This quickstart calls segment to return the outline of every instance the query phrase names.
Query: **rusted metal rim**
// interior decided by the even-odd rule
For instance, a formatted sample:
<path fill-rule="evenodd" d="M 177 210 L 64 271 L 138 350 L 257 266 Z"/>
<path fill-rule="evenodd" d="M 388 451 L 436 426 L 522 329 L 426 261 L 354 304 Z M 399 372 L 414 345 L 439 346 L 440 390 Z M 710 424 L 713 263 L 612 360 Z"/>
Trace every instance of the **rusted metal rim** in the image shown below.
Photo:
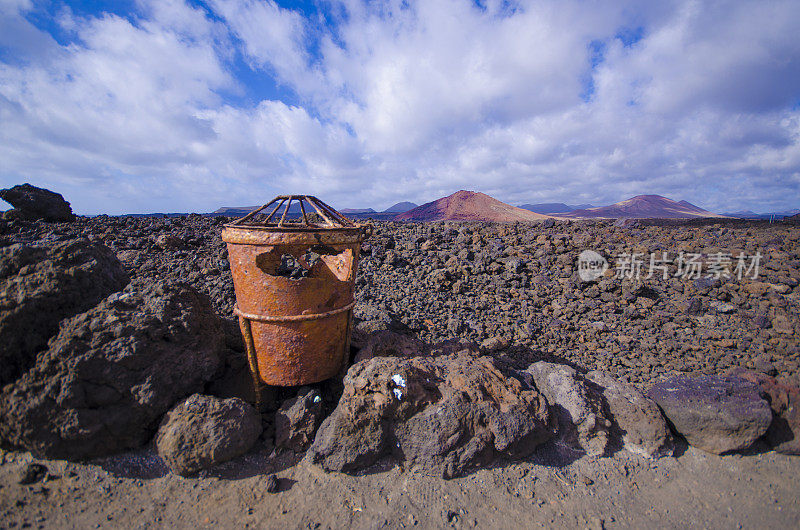
<path fill-rule="evenodd" d="M 268 227 L 234 226 L 226 225 L 221 234 L 222 240 L 228 243 L 258 246 L 291 245 L 315 245 L 322 244 L 327 245 L 358 244 L 371 234 L 372 230 L 371 225 L 364 225 L 355 228 L 323 230 L 312 229 L 308 230 L 278 230 Z"/>
<path fill-rule="evenodd" d="M 251 225 L 247 224 L 243 225 L 234 223 L 225 223 L 222 227 L 233 229 L 292 233 L 299 232 L 313 232 L 318 231 L 323 233 L 338 232 L 361 232 L 367 227 L 372 227 L 368 224 L 362 224 L 344 227 L 331 227 L 309 226 L 302 225 L 288 226 Z"/>
<path fill-rule="evenodd" d="M 323 313 L 307 314 L 283 316 L 275 316 L 246 313 L 239 309 L 238 305 L 234 306 L 234 312 L 235 314 L 248 320 L 262 322 L 292 322 L 323 319 L 349 310 L 355 306 L 355 300 L 348 305 Z"/>

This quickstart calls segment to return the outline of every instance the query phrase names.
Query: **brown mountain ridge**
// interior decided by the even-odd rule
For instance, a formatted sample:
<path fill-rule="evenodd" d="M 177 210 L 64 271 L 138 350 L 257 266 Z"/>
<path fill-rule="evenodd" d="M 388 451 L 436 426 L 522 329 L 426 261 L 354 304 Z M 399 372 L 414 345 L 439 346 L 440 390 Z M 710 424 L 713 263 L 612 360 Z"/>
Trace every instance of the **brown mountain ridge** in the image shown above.
<path fill-rule="evenodd" d="M 561 214 L 553 214 L 554 217 L 575 218 L 685 218 L 724 217 L 725 216 L 708 211 L 683 200 L 678 202 L 659 195 L 640 195 L 606 206 L 576 210 Z"/>

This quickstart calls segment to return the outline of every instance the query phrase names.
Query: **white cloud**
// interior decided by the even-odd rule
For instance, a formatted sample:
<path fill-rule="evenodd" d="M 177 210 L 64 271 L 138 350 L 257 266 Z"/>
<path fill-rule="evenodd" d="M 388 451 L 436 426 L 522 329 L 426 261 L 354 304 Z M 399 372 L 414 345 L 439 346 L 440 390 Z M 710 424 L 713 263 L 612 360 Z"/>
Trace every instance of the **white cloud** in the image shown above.
<path fill-rule="evenodd" d="M 800 93 L 800 41 L 796 37 L 796 20 L 800 19 L 800 4 L 790 1 L 768 2 L 741 1 L 712 3 L 687 2 L 652 27 L 646 39 L 631 49 L 623 48 L 618 41 L 609 49 L 609 59 L 603 69 L 608 98 L 623 97 L 634 99 L 652 113 L 688 112 L 699 107 L 708 107 L 730 112 L 757 112 L 785 107 L 796 102 Z"/>
<path fill-rule="evenodd" d="M 76 33 L 76 41 L 31 64 L 0 66 L 0 112 L 8 125 L 0 133 L 4 158 L 21 176 L 56 181 L 61 178 L 86 182 L 88 197 L 97 192 L 96 186 L 123 201 L 116 188 L 124 188 L 128 180 L 142 182 L 141 196 L 148 196 L 148 180 L 157 175 L 168 175 L 171 167 L 187 163 L 202 164 L 197 147 L 214 139 L 213 125 L 199 116 L 198 109 L 221 104 L 216 90 L 233 85 L 210 41 L 188 41 L 178 28 L 163 24 L 157 17 L 137 24 L 111 14 L 102 17 L 70 21 L 69 27 Z M 30 159 L 45 159 L 36 171 Z M 77 206 L 97 211 L 92 207 L 78 199 Z M 42 41 L 50 38 L 40 33 Z"/>
<path fill-rule="evenodd" d="M 10 29 L 0 40 L 0 183 L 11 185 L 26 180 L 64 192 L 79 212 L 208 209 L 224 204 L 251 204 L 280 192 L 309 191 L 340 207 L 384 207 L 400 200 L 427 201 L 463 188 L 485 191 L 511 203 L 555 201 L 609 203 L 640 193 L 659 193 L 719 210 L 746 208 L 761 210 L 795 207 L 800 191 L 800 45 L 792 22 L 800 18 L 800 4 L 791 1 L 702 3 L 688 0 L 653 4 L 573 1 L 487 2 L 486 9 L 458 0 L 331 2 L 323 15 L 310 17 L 268 1 L 213 0 L 207 10 L 176 0 L 138 2 L 138 16 L 79 17 L 65 9 L 57 18 L 70 42 L 61 45 L 23 16 L 35 7 L 29 2 L 3 0 L 0 29 Z M 264 99 L 254 104 L 237 103 L 230 94 L 259 93 L 246 77 L 237 78 L 238 58 L 294 95 L 292 102 Z M 640 26 L 641 39 L 633 43 L 617 35 L 635 33 Z M 592 70 L 592 49 L 602 50 L 602 61 Z"/>
<path fill-rule="evenodd" d="M 226 19 L 231 29 L 241 40 L 244 52 L 254 67 L 267 68 L 285 82 L 303 91 L 313 90 L 314 75 L 309 69 L 310 57 L 306 49 L 306 44 L 311 35 L 306 30 L 306 22 L 299 13 L 279 7 L 273 0 L 212 0 L 211 5 L 218 13 Z"/>

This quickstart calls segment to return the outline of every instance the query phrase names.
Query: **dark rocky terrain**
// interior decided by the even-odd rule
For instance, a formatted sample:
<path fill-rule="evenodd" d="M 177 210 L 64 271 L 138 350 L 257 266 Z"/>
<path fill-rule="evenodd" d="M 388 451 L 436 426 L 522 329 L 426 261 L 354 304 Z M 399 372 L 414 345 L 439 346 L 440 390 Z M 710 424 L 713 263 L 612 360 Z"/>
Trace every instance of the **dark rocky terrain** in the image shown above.
<path fill-rule="evenodd" d="M 588 369 L 603 369 L 644 388 L 655 378 L 672 371 L 720 373 L 737 365 L 796 379 L 800 360 L 800 298 L 797 287 L 800 282 L 800 229 L 786 224 L 750 223 L 741 229 L 722 226 L 664 226 L 620 227 L 611 222 L 545 222 L 537 224 L 443 223 L 377 223 L 373 237 L 364 244 L 358 272 L 356 318 L 370 323 L 357 325 L 357 329 L 378 329 L 380 322 L 393 329 L 408 330 L 430 343 L 456 338 L 482 343 L 502 356 L 524 360 L 557 357 Z M 112 248 L 133 277 L 187 282 L 210 297 L 215 313 L 230 320 L 235 300 L 225 246 L 218 235 L 227 218 L 192 215 L 173 219 L 110 217 L 80 218 L 72 223 L 49 224 L 40 222 L 4 221 L 0 233 L 5 243 L 44 243 L 84 237 Z M 579 252 L 592 248 L 612 259 L 625 253 L 641 252 L 647 262 L 651 252 L 716 254 L 762 254 L 758 279 L 715 278 L 662 278 L 661 271 L 646 279 L 649 263 L 644 264 L 640 280 L 615 278 L 613 268 L 598 282 L 582 283 L 575 268 Z"/>
<path fill-rule="evenodd" d="M 123 477 L 164 477 L 168 465 L 182 475 L 208 468 L 261 475 L 291 469 L 290 474 L 264 480 L 266 492 L 290 490 L 289 475 L 309 489 L 310 479 L 335 489 L 338 482 L 320 478 L 321 469 L 361 474 L 401 467 L 430 476 L 463 477 L 490 467 L 494 481 L 507 479 L 504 469 L 516 460 L 549 485 L 546 469 L 608 457 L 610 465 L 629 469 L 618 451 L 656 459 L 673 453 L 673 436 L 655 402 L 666 412 L 675 403 L 681 415 L 675 443 L 687 450 L 681 436 L 712 453 L 733 450 L 797 452 L 798 414 L 800 228 L 789 223 L 712 224 L 545 220 L 533 223 L 500 224 L 480 222 L 376 223 L 373 236 L 363 244 L 358 273 L 352 355 L 360 363 L 343 378 L 309 387 L 263 390 L 260 412 L 245 404 L 255 402 L 238 325 L 233 318 L 234 292 L 221 227 L 230 218 L 192 215 L 171 218 L 97 217 L 56 224 L 17 218 L 0 220 L 5 312 L 40 294 L 86 291 L 83 304 L 66 297 L 52 318 L 61 321 L 57 330 L 49 320 L 29 353 L 18 358 L 0 397 L 1 436 L 7 449 L 0 463 L 19 464 L 34 456 L 79 460 L 135 449 L 146 453 L 97 462 Z M 704 273 L 698 278 L 678 277 L 675 263 L 647 278 L 650 253 L 664 259 L 674 262 L 679 254 L 700 254 Z M 612 266 L 593 282 L 580 279 L 577 257 L 585 249 L 597 250 Z M 615 277 L 619 256 L 634 253 L 644 257 L 640 278 Z M 758 278 L 737 278 L 734 268 L 738 254 L 762 256 Z M 24 507 L 48 475 L 33 464 L 25 465 L 34 489 L 13 494 Z M 657 388 L 671 389 L 687 375 L 708 377 L 709 384 L 666 395 Z M 706 276 L 720 254 L 733 256 L 729 277 Z M 435 527 L 467 522 L 465 512 L 447 509 L 443 520 L 424 520 Z M 726 419 L 718 424 L 698 420 L 710 401 Z M 781 476 L 780 467 L 763 460 L 764 478 Z M 653 479 L 655 466 L 638 463 L 636 474 Z M 422 478 L 412 489 L 419 503 L 420 488 L 440 488 Z M 362 492 L 378 483 L 366 479 L 351 486 Z M 695 448 L 683 465 L 699 469 Z M 7 516 L 29 513 L 0 503 Z M 597 525 L 593 518 L 580 516 L 574 526 Z M 787 504 L 789 520 L 800 514 L 797 506 Z M 710 473 L 728 481 L 724 471 L 712 466 Z M 672 469 L 687 484 L 696 479 Z M 75 260 L 60 257 L 74 247 Z M 40 256 L 29 265 L 20 256 Z"/>
<path fill-rule="evenodd" d="M 559 357 L 588 369 L 603 369 L 642 387 L 669 371 L 720 373 L 737 365 L 796 378 L 799 362 L 797 285 L 800 280 L 800 231 L 780 224 L 736 229 L 722 227 L 648 226 L 637 228 L 618 227 L 611 222 L 586 223 L 558 222 L 547 228 L 547 221 L 540 225 L 512 224 L 380 224 L 366 247 L 358 277 L 360 302 L 356 315 L 367 320 L 393 318 L 415 330 L 424 340 L 435 341 L 457 337 L 481 342 L 492 338 L 491 349 L 504 350 L 512 357 L 525 353 L 534 358 Z M 593 248 L 609 258 L 638 251 L 648 260 L 651 252 L 668 251 L 673 259 L 678 252 L 713 254 L 720 252 L 764 255 L 758 279 L 675 278 L 662 279 L 661 271 L 646 279 L 648 263 L 643 266 L 640 280 L 615 278 L 613 269 L 597 283 L 582 283 L 575 268 L 579 252 Z"/>

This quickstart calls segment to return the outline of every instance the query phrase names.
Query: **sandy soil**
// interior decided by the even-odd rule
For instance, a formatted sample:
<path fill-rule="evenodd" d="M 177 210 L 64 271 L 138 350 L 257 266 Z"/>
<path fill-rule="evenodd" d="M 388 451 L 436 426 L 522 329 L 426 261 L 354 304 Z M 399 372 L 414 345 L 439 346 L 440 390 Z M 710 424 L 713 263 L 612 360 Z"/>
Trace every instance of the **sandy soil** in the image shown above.
<path fill-rule="evenodd" d="M 151 449 L 85 464 L 45 460 L 50 476 L 34 485 L 18 485 L 21 468 L 33 460 L 29 453 L 2 453 L 0 469 L 0 525 L 4 528 L 203 528 L 236 527 L 289 528 L 513 528 L 523 527 L 612 528 L 800 528 L 800 458 L 768 452 L 745 455 L 716 456 L 691 448 L 681 448 L 679 457 L 649 461 L 623 451 L 606 458 L 584 456 L 573 460 L 550 444 L 528 460 L 478 471 L 463 478 L 447 480 L 397 468 L 372 470 L 361 476 L 327 473 L 291 455 L 251 454 L 190 479 L 168 473 Z M 267 491 L 265 473 L 276 472 L 281 490 L 273 494 Z"/>

